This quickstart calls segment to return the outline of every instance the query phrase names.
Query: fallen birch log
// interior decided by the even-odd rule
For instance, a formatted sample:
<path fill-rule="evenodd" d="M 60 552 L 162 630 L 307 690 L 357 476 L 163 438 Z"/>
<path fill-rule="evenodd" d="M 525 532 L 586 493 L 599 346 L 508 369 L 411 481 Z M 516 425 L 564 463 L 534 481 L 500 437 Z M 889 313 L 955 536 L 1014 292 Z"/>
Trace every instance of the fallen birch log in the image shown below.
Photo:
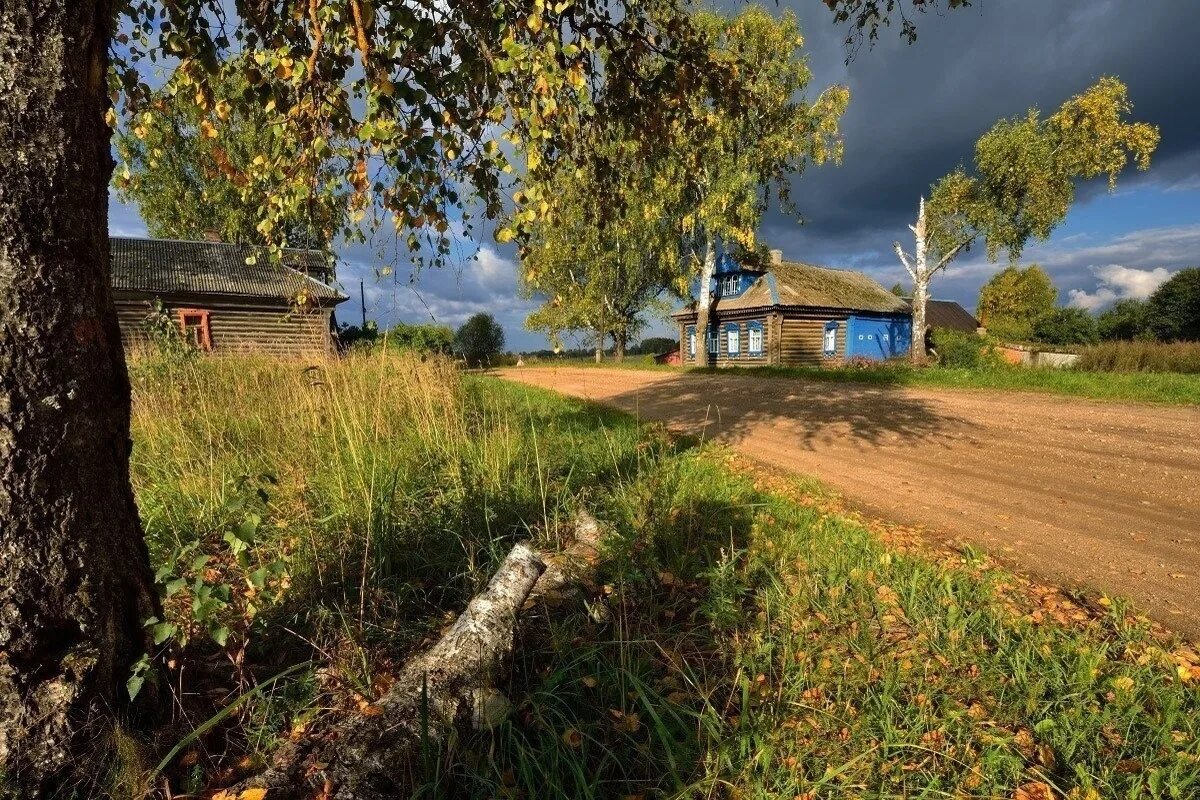
<path fill-rule="evenodd" d="M 508 701 L 493 688 L 511 655 L 521 609 L 543 602 L 553 602 L 594 567 L 601 528 L 594 518 L 583 512 L 576 520 L 573 542 L 561 553 L 546 557 L 522 543 L 513 547 L 483 592 L 474 597 L 456 621 L 434 645 L 408 662 L 395 683 L 380 699 L 361 713 L 316 732 L 313 741 L 288 743 L 277 755 L 269 769 L 226 793 L 235 798 L 248 789 L 265 789 L 267 800 L 317 797 L 330 800 L 379 800 L 405 795 L 411 767 L 428 747 L 435 750 L 454 733 L 496 724 L 507 709 Z"/>

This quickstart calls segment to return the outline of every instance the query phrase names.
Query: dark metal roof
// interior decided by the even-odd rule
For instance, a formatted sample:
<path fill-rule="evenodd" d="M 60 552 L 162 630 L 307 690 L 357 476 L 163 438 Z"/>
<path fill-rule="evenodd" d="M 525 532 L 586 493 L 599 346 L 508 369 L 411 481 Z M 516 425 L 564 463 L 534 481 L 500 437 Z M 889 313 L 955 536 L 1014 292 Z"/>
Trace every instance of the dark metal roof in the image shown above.
<path fill-rule="evenodd" d="M 957 302 L 946 300 L 929 299 L 926 304 L 926 323 L 929 328 L 942 328 L 967 332 L 975 332 L 980 326 L 979 321 Z M 903 298 L 906 304 L 911 310 L 911 298 Z"/>
<path fill-rule="evenodd" d="M 324 273 L 328 269 L 325 256 L 318 251 L 287 249 L 283 251 L 283 264 L 275 262 L 264 249 L 252 246 L 214 242 L 110 237 L 112 288 L 119 290 L 169 294 L 178 293 L 225 295 L 270 299 L 291 300 L 303 294 L 319 301 L 339 302 L 349 299 L 337 290 L 306 275 L 302 270 Z M 255 255 L 252 265 L 246 260 Z"/>

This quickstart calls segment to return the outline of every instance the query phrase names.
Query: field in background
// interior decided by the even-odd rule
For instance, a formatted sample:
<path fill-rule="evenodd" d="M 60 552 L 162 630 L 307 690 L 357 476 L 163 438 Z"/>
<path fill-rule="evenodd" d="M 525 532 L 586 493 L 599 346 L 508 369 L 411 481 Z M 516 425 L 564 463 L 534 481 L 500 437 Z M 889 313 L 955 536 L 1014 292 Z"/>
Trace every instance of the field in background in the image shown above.
<path fill-rule="evenodd" d="M 146 360 L 135 365 L 134 478 L 168 613 L 155 629 L 190 665 L 176 676 L 179 754 L 164 768 L 179 793 L 226 783 L 258 764 L 289 731 L 298 736 L 319 709 L 350 713 L 384 691 L 403 658 L 436 633 L 483 583 L 510 544 L 525 537 L 552 547 L 575 508 L 590 509 L 610 530 L 600 575 L 581 608 L 568 607 L 521 646 L 507 691 L 516 706 L 505 722 L 416 767 L 423 797 L 1009 797 L 1029 783 L 1072 797 L 1191 797 L 1200 792 L 1200 677 L 1195 655 L 1112 598 L 1074 598 L 1017 580 L 977 552 L 928 551 L 911 536 L 854 519 L 820 488 L 759 474 L 718 448 L 677 441 L 620 413 L 485 377 L 464 377 L 443 362 L 386 353 L 311 366 L 250 359 Z M 188 738 L 217 709 L 241 698 L 246 701 L 209 733 Z"/>
<path fill-rule="evenodd" d="M 1101 400 L 1141 402 L 1180 405 L 1200 405 L 1200 374 L 1146 371 L 1087 371 L 1079 369 L 1030 368 L 999 365 L 976 369 L 938 367 L 915 368 L 903 363 L 886 362 L 872 365 L 822 368 L 814 367 L 742 367 L 722 369 L 721 374 L 744 375 L 748 377 L 782 377 L 821 381 L 909 386 L 1041 392 Z M 607 359 L 599 364 L 590 359 L 570 360 L 539 360 L 526 362 L 527 366 L 559 366 L 649 370 L 680 373 L 715 371 L 689 367 L 674 367 L 655 364 L 652 357 L 634 356 L 620 362 Z"/>

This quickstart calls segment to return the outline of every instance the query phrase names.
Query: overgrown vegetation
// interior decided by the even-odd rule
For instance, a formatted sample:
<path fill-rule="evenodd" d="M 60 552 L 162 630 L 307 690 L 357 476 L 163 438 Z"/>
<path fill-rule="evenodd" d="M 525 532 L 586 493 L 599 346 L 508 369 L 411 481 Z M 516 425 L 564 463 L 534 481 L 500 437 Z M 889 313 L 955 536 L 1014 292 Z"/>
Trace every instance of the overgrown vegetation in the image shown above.
<path fill-rule="evenodd" d="M 417 767 L 418 797 L 788 797 L 1011 796 L 1018 787 L 1044 784 L 1078 800 L 1100 796 L 1184 798 L 1200 792 L 1200 675 L 1195 656 L 1107 597 L 1093 604 L 1017 580 L 974 551 L 929 551 L 905 531 L 860 523 L 817 487 L 770 477 L 714 448 L 675 442 L 626 416 L 552 394 L 461 374 L 444 362 L 382 352 L 313 367 L 252 359 L 199 359 L 162 367 L 135 365 L 135 483 L 151 549 L 168 597 L 163 643 L 181 668 L 173 676 L 179 750 L 164 769 L 177 792 L 224 785 L 259 762 L 287 734 L 301 736 L 315 713 L 353 713 L 385 690 L 399 663 L 464 605 L 514 540 L 528 537 L 551 547 L 573 509 L 586 506 L 611 530 L 597 582 L 521 647 L 507 692 L 516 705 L 504 723 Z M 188 735 L 240 699 L 240 704 L 198 737 Z M 170 644 L 191 631 L 185 651 Z"/>
<path fill-rule="evenodd" d="M 938 365 L 948 368 L 965 369 L 981 369 L 998 367 L 1001 362 L 995 351 L 992 341 L 979 336 L 973 332 L 965 332 L 944 328 L 935 328 L 932 333 L 931 340 L 935 352 Z"/>
<path fill-rule="evenodd" d="M 1141 340 L 1137 341 L 1111 341 L 1085 348 L 1080 351 L 1079 369 L 1109 372 L 1146 372 L 1195 374 L 1200 373 L 1200 342 L 1182 342 L 1168 343 Z"/>

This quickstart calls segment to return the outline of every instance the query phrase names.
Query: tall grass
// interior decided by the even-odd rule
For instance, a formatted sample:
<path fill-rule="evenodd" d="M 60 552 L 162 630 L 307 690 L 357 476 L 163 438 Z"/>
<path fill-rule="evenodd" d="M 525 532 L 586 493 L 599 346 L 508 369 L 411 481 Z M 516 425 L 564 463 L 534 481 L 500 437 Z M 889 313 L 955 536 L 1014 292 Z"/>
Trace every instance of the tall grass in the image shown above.
<path fill-rule="evenodd" d="M 1108 372 L 1143 372 L 1200 374 L 1200 342 L 1183 342 L 1169 343 L 1138 341 L 1112 341 L 1090 346 L 1081 350 L 1078 365 L 1079 369 Z"/>
<path fill-rule="evenodd" d="M 617 490 L 670 443 L 651 443 L 613 417 L 477 378 L 463 378 L 449 361 L 382 351 L 313 365 L 250 357 L 136 361 L 132 368 L 134 390 L 132 475 L 150 550 L 165 595 L 166 619 L 154 627 L 163 646 L 183 647 L 191 660 L 224 654 L 233 674 L 222 685 L 230 699 L 250 684 L 309 658 L 315 661 L 310 674 L 257 703 L 239 718 L 241 742 L 225 750 L 263 754 L 303 709 L 325 704 L 343 705 L 377 693 L 379 679 L 479 590 L 514 540 L 529 538 L 553 547 L 561 525 L 578 505 Z M 181 736 L 212 712 L 181 706 Z M 197 686 L 185 681 L 181 694 L 196 696 Z M 217 757 L 210 770 L 229 760 Z"/>

